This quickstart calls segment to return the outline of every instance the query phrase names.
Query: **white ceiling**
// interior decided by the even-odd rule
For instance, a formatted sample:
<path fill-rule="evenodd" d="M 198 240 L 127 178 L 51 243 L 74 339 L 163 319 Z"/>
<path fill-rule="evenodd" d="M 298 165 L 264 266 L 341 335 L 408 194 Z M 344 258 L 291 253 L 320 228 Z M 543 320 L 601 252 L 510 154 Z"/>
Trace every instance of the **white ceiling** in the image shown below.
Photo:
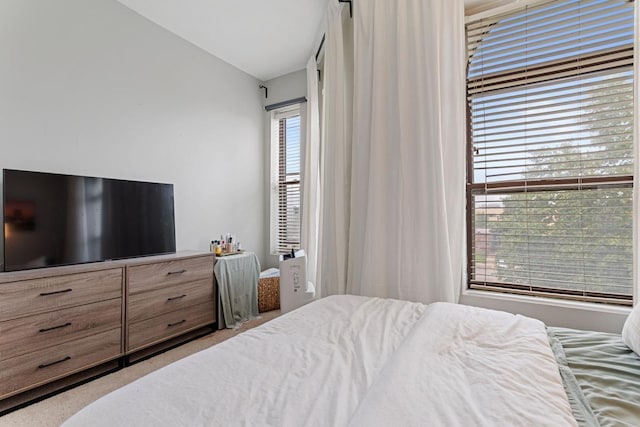
<path fill-rule="evenodd" d="M 304 68 L 314 48 L 317 36 L 321 31 L 321 26 L 328 0 L 117 0 L 121 3 L 150 20 L 262 81 L 265 81 Z"/>
<path fill-rule="evenodd" d="M 210 53 L 262 81 L 268 80 L 304 68 L 307 60 L 316 50 L 322 30 L 324 16 L 328 0 L 117 0 L 141 15 Z M 476 9 L 484 4 L 489 4 L 505 0 L 464 0 L 466 9 Z"/>

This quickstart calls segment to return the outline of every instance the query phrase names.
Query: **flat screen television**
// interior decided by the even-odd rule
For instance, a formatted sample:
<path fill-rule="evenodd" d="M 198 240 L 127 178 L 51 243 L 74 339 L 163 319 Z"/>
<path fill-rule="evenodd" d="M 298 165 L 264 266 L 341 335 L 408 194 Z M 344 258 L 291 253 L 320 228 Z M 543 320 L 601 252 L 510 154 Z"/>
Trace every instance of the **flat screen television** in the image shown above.
<path fill-rule="evenodd" d="M 5 169 L 3 173 L 3 216 L 4 272 L 36 268 L 85 263 L 162 254 L 176 252 L 173 184 L 166 184 Z"/>

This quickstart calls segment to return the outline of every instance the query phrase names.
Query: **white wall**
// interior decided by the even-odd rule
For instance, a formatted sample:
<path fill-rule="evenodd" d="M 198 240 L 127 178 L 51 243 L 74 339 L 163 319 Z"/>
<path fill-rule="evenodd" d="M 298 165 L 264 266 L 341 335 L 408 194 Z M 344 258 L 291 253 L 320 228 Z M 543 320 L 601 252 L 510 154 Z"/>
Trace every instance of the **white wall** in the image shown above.
<path fill-rule="evenodd" d="M 306 97 L 306 70 L 302 69 L 276 78 L 263 83 L 268 89 L 268 98 L 263 98 L 263 103 L 265 106 L 302 97 Z"/>
<path fill-rule="evenodd" d="M 263 83 L 268 89 L 268 98 L 264 99 L 264 91 L 263 94 L 263 103 L 265 106 L 302 97 L 306 97 L 306 70 L 303 69 L 271 80 Z M 264 182 L 263 189 L 265 196 L 264 204 L 263 208 L 265 213 L 263 224 L 266 236 L 265 235 L 264 250 L 265 256 L 262 263 L 262 268 L 277 267 L 279 259 L 277 255 L 270 255 L 269 238 L 269 234 L 270 227 L 269 223 L 270 203 L 269 197 L 270 193 L 270 171 L 271 159 L 270 144 L 271 142 L 270 113 L 263 110 L 264 114 L 264 168 L 263 178 Z M 303 135 L 305 131 L 301 128 L 301 134 Z M 305 108 L 305 103 L 301 108 Z"/>
<path fill-rule="evenodd" d="M 1 0 L 0 5 L 0 167 L 170 183 L 174 183 L 177 249 L 207 249 L 210 240 L 226 232 L 235 233 L 244 246 L 264 257 L 265 241 L 263 119 L 262 96 L 257 80 L 152 23 L 114 0 Z"/>

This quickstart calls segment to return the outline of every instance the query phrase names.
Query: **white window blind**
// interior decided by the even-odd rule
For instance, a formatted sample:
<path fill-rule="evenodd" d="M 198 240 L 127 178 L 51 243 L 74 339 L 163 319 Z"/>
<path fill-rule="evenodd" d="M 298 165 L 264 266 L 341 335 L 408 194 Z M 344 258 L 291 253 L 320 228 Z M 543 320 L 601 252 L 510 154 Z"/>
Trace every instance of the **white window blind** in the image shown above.
<path fill-rule="evenodd" d="M 633 62 L 634 32 L 633 3 L 625 0 L 564 0 L 542 2 L 517 10 L 467 23 L 467 37 L 469 58 L 467 81 L 469 121 L 468 177 L 469 283 L 472 288 L 604 302 L 631 304 L 633 290 L 632 271 L 633 100 Z"/>
<path fill-rule="evenodd" d="M 278 122 L 278 208 L 277 235 L 277 249 L 279 253 L 289 252 L 293 249 L 300 249 L 300 227 L 301 189 L 300 184 L 301 164 L 300 129 L 300 116 L 296 111 L 295 115 L 285 114 L 276 115 Z"/>

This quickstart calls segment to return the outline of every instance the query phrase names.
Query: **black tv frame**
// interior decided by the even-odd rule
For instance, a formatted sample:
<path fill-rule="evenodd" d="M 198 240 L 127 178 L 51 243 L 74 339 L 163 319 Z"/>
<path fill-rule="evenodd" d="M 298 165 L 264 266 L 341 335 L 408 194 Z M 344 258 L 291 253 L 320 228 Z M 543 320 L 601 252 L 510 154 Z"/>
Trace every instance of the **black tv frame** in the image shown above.
<path fill-rule="evenodd" d="M 3 266 L 2 271 L 6 272 L 45 268 L 69 265 L 74 265 L 159 255 L 176 253 L 175 214 L 175 197 L 173 184 L 99 177 L 65 174 L 26 170 L 10 169 L 4 168 L 3 172 L 2 191 L 2 210 L 3 228 L 2 233 L 3 259 Z M 163 232 L 163 239 L 167 241 L 160 250 L 133 251 L 137 253 L 127 253 L 123 251 L 119 253 L 106 253 L 101 256 L 88 259 L 75 259 L 70 261 L 62 259 L 50 262 L 47 258 L 43 265 L 31 265 L 25 262 L 17 263 L 13 260 L 8 260 L 8 250 L 12 250 L 7 243 L 7 228 L 16 226 L 13 222 L 11 226 L 7 224 L 7 173 L 16 173 L 54 179 L 74 180 L 87 182 L 91 181 L 112 184 L 112 188 L 119 188 L 128 186 L 132 188 L 143 189 L 155 188 L 160 194 L 159 199 L 153 202 L 163 202 L 162 197 L 167 198 L 166 211 L 162 212 L 162 225 L 167 228 Z M 108 207 L 102 207 L 100 212 L 103 217 L 106 211 L 112 214 L 120 208 L 123 213 L 132 206 L 116 206 L 112 205 Z M 29 218 L 22 218 L 21 228 L 23 232 L 36 225 L 29 223 Z M 121 240 L 127 240 L 126 230 L 118 230 Z M 130 218 L 134 215 L 140 216 L 142 212 L 127 213 Z M 138 247 L 145 247 L 146 243 L 137 243 Z M 42 256 L 34 252 L 33 254 L 37 258 Z M 138 240 L 143 239 L 138 234 Z M 101 240 L 102 245 L 106 244 Z M 134 202 L 139 204 L 143 202 Z"/>

